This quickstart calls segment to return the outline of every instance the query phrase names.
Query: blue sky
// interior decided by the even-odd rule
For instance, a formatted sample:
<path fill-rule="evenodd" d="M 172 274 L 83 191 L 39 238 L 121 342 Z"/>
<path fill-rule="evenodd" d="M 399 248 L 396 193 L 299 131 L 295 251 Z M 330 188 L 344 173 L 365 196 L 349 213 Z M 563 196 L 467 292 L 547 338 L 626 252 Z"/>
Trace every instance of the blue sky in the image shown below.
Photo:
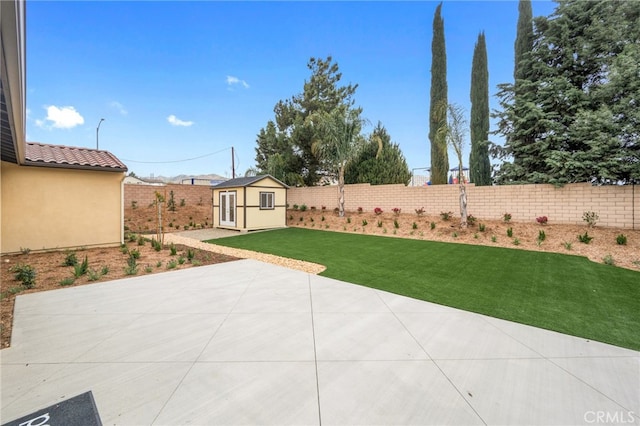
<path fill-rule="evenodd" d="M 231 176 L 231 146 L 235 146 L 237 175 L 254 165 L 256 135 L 274 115 L 273 108 L 277 101 L 300 93 L 310 74 L 306 66 L 310 57 L 334 56 L 346 83 L 360 84 L 354 98 L 371 124 L 381 121 L 403 152 L 411 169 L 430 166 L 428 124 L 432 22 L 436 2 L 67 2 L 27 1 L 27 135 L 28 141 L 95 148 L 97 123 L 104 118 L 99 134 L 99 148 L 111 151 L 139 176 L 216 173 Z M 443 9 L 447 50 L 449 100 L 470 110 L 469 93 L 472 53 L 479 32 L 485 30 L 489 64 L 491 108 L 496 108 L 496 84 L 512 81 L 513 57 L 518 5 L 517 1 L 444 1 Z M 556 5 L 548 1 L 533 1 L 534 16 L 550 14 Z"/>

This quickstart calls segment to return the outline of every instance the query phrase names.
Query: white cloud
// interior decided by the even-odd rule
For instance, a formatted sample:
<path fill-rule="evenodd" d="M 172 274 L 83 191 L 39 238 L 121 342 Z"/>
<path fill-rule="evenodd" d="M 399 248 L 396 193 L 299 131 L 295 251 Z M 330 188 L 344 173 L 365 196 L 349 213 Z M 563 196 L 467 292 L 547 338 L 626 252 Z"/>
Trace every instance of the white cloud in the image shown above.
<path fill-rule="evenodd" d="M 241 84 L 246 90 L 250 87 L 248 83 L 246 81 L 242 80 L 237 77 L 233 76 L 227 76 L 226 79 L 227 85 L 231 87 L 232 86 L 237 84 Z"/>
<path fill-rule="evenodd" d="M 194 122 L 192 121 L 185 121 L 178 119 L 175 115 L 171 115 L 167 117 L 167 121 L 172 125 L 175 126 L 179 126 L 188 127 L 194 124 Z"/>
<path fill-rule="evenodd" d="M 129 113 L 128 112 L 121 103 L 120 103 L 116 101 L 113 101 L 109 103 L 109 107 L 110 107 L 116 110 L 122 115 L 126 115 Z"/>
<path fill-rule="evenodd" d="M 37 126 L 42 127 L 46 127 L 47 121 L 52 122 L 51 127 L 56 128 L 69 129 L 84 124 L 84 118 L 78 113 L 74 107 L 70 106 L 58 107 L 53 105 L 44 108 L 48 111 L 45 120 L 38 119 L 35 121 Z"/>

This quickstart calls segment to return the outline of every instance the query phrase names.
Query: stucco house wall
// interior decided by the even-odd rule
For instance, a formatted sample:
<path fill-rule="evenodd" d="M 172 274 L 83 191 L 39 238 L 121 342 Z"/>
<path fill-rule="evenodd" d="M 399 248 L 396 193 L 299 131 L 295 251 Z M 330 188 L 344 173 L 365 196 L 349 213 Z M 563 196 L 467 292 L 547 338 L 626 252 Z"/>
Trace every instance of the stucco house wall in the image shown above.
<path fill-rule="evenodd" d="M 122 214 L 123 210 L 122 183 L 125 173 L 59 168 L 20 166 L 2 161 L 1 168 L 2 219 L 1 230 L 1 253 L 19 252 L 22 247 L 37 250 L 61 248 L 119 245 L 122 240 Z"/>

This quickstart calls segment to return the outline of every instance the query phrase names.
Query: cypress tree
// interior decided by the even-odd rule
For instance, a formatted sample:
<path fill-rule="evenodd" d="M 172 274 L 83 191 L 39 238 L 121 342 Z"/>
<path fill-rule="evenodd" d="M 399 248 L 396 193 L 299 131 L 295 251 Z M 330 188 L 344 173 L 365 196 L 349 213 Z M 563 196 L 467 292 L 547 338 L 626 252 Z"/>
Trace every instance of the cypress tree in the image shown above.
<path fill-rule="evenodd" d="M 519 4 L 518 8 L 519 12 L 515 45 L 514 77 L 515 81 L 528 78 L 530 74 L 530 65 L 524 61 L 528 53 L 532 51 L 534 38 L 533 25 L 533 20 L 531 0 L 519 0 Z"/>
<path fill-rule="evenodd" d="M 434 15 L 433 24 L 432 52 L 431 75 L 430 102 L 430 122 L 429 137 L 431 145 L 431 180 L 432 184 L 446 184 L 449 166 L 448 160 L 447 145 L 444 135 L 438 133 L 438 129 L 447 123 L 446 111 L 448 104 L 447 90 L 446 61 L 446 49 L 444 31 L 444 21 L 441 16 L 442 2 L 437 7 Z"/>
<path fill-rule="evenodd" d="M 478 39 L 474 49 L 472 67 L 470 96 L 471 104 L 470 126 L 471 148 L 469 164 L 471 181 L 478 186 L 485 186 L 491 184 L 491 167 L 489 158 L 488 147 L 489 117 L 489 92 L 488 88 L 489 80 L 485 36 L 483 32 L 478 35 Z"/>

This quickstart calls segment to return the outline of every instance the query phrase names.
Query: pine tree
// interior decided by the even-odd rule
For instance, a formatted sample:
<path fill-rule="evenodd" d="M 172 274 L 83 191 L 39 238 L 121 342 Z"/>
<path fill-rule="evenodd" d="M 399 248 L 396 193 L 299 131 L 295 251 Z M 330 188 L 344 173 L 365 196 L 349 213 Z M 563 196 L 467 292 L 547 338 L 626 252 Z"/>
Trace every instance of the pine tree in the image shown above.
<path fill-rule="evenodd" d="M 446 53 L 446 49 L 444 31 L 444 21 L 441 16 L 442 2 L 437 7 L 434 15 L 433 24 L 432 54 L 430 100 L 430 119 L 429 137 L 431 145 L 431 180 L 432 184 L 446 184 L 449 166 L 446 140 L 439 134 L 438 130 L 447 123 L 446 110 L 446 105 L 448 105 L 448 99 Z"/>
<path fill-rule="evenodd" d="M 477 186 L 485 186 L 491 184 L 491 166 L 489 158 L 488 145 L 489 119 L 489 92 L 488 88 L 489 80 L 485 36 L 483 32 L 478 35 L 478 39 L 474 49 L 472 68 L 470 97 L 471 101 L 471 114 L 470 125 L 471 147 L 469 164 L 470 170 L 470 180 Z"/>

